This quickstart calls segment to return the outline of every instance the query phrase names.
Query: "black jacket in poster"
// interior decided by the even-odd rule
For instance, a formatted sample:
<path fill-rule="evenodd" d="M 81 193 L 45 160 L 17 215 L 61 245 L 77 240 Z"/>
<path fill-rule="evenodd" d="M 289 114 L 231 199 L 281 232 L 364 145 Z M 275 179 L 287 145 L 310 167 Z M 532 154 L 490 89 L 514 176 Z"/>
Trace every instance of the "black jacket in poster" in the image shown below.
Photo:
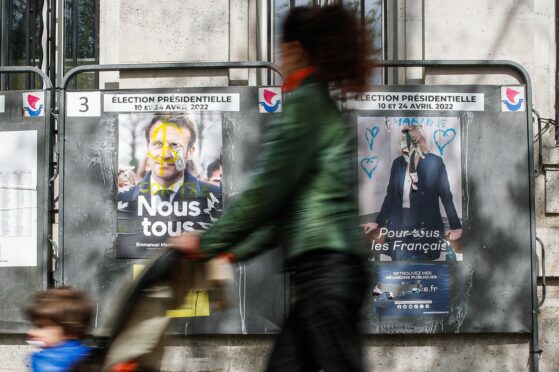
<path fill-rule="evenodd" d="M 182 184 L 171 200 L 157 203 L 153 201 L 150 184 L 151 172 L 148 172 L 144 178 L 137 184 L 124 191 L 119 192 L 117 197 L 118 211 L 116 254 L 117 258 L 145 258 L 154 250 L 166 247 L 166 239 L 171 236 L 177 236 L 187 231 L 200 230 L 206 230 L 219 216 L 221 212 L 221 191 L 220 187 L 201 181 L 186 171 Z"/>

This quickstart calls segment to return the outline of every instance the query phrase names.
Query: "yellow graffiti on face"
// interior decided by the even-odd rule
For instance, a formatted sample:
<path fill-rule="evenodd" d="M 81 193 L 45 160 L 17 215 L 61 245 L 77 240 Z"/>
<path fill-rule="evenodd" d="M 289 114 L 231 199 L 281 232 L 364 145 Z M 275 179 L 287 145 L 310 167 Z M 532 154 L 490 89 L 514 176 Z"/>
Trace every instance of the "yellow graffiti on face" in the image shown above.
<path fill-rule="evenodd" d="M 166 121 L 162 121 L 153 128 L 150 137 L 150 144 L 155 143 L 161 143 L 159 150 L 159 154 L 154 154 L 148 148 L 147 156 L 156 162 L 162 165 L 159 169 L 159 173 L 162 178 L 164 175 L 164 166 L 167 164 L 175 164 L 179 156 L 178 151 L 183 151 L 180 149 L 173 149 L 169 144 L 167 140 L 167 131 L 170 126 L 177 130 L 181 135 L 183 132 L 183 128 L 174 123 L 171 123 Z M 160 134 L 160 142 L 158 135 Z M 166 156 L 170 153 L 170 157 Z"/>

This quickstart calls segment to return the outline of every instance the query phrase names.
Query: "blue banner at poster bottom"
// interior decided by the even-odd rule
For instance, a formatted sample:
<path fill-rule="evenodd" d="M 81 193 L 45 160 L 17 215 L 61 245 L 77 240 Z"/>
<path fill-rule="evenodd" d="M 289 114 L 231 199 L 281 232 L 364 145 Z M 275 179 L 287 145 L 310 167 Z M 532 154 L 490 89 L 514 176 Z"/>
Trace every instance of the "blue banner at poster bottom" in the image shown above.
<path fill-rule="evenodd" d="M 446 316 L 450 313 L 449 276 L 448 265 L 439 263 L 389 263 L 385 264 L 376 264 L 374 275 L 375 284 L 373 305 L 375 313 L 381 316 L 405 317 L 412 316 Z"/>

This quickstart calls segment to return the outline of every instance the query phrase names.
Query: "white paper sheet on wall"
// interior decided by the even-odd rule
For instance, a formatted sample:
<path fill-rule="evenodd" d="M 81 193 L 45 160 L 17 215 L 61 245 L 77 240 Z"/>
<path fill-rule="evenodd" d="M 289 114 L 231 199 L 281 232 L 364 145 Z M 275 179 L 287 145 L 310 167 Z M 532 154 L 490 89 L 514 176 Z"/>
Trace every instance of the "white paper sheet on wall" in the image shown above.
<path fill-rule="evenodd" d="M 5 131 L 0 133 L 0 267 L 10 267 L 37 266 L 37 131 Z"/>

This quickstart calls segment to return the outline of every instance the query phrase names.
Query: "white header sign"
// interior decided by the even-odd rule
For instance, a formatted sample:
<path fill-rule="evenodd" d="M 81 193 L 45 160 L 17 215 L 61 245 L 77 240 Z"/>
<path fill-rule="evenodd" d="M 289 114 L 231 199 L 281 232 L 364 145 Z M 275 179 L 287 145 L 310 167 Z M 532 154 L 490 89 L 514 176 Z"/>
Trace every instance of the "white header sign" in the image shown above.
<path fill-rule="evenodd" d="M 67 92 L 67 100 L 66 111 L 68 117 L 100 117 L 100 99 L 101 95 L 99 91 L 93 92 Z"/>
<path fill-rule="evenodd" d="M 444 93 L 422 92 L 366 92 L 362 93 L 349 93 L 346 108 L 352 110 L 423 110 L 427 111 L 431 110 L 436 111 L 484 111 L 484 94 L 478 93 Z"/>
<path fill-rule="evenodd" d="M 221 111 L 240 111 L 240 97 L 239 93 L 221 93 L 217 94 L 211 93 L 172 93 L 168 94 L 104 94 L 104 112 L 168 112 Z"/>

